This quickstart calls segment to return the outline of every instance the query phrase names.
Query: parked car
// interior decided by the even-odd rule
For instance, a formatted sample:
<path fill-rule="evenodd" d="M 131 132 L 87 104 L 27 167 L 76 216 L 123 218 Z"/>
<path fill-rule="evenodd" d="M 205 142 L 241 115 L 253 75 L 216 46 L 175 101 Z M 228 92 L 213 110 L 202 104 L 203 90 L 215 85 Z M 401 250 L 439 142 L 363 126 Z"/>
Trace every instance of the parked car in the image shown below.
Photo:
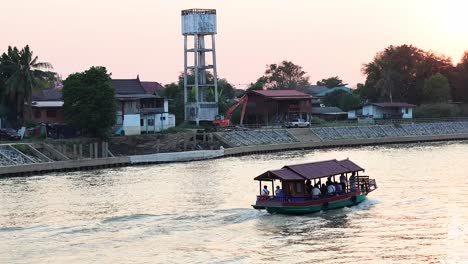
<path fill-rule="evenodd" d="M 311 124 L 307 121 L 303 119 L 294 119 L 290 121 L 285 123 L 285 126 L 289 128 L 294 127 L 309 127 L 310 125 Z"/>
<path fill-rule="evenodd" d="M 4 129 L 0 129 L 0 140 L 20 140 L 21 138 L 21 137 L 17 131 L 13 129 L 5 128 Z"/>

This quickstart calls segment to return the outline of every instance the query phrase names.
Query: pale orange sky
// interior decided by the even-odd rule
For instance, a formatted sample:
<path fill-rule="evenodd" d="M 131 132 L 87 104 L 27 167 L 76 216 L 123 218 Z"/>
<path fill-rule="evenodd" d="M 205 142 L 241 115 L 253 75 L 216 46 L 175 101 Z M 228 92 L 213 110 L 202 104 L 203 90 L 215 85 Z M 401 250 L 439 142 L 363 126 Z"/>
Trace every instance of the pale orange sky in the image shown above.
<path fill-rule="evenodd" d="M 352 86 L 365 80 L 360 71 L 362 64 L 370 61 L 376 53 L 389 45 L 412 44 L 420 48 L 448 55 L 457 63 L 468 46 L 468 1 L 460 0 L 437 1 L 411 0 L 330 0 L 326 1 L 304 0 L 239 0 L 233 1 L 221 0 L 51 0 L 0 0 L 0 51 L 4 52 L 9 44 L 21 47 L 28 43 L 42 61 L 48 61 L 64 77 L 73 72 L 82 71 L 94 65 L 106 66 L 114 78 L 133 78 L 139 73 L 142 80 L 158 81 L 165 84 L 175 81 L 183 68 L 183 42 L 180 13 L 181 9 L 198 8 L 216 8 L 218 14 L 217 57 L 219 76 L 240 87 L 256 80 L 264 72 L 266 64 L 279 62 L 285 59 L 301 65 L 310 77 L 311 83 L 323 78 L 337 75 Z"/>

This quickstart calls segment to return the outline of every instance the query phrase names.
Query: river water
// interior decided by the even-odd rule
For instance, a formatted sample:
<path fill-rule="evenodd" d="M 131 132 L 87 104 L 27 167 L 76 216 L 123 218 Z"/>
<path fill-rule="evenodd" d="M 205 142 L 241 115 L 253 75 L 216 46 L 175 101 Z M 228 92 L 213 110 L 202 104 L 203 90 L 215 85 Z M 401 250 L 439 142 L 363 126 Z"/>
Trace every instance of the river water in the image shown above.
<path fill-rule="evenodd" d="M 185 163 L 143 166 L 70 173 L 59 173 L 33 177 L 0 179 L 0 263 L 267 263 L 399 263 L 468 263 L 468 143 L 464 142 L 397 145 L 325 150 L 295 151 Z M 377 180 L 379 189 L 369 195 L 368 200 L 357 206 L 303 216 L 272 215 L 250 208 L 258 191 L 258 183 L 253 181 L 253 177 L 269 169 L 279 168 L 283 165 L 337 158 L 349 158 L 366 169 L 366 173 Z"/>

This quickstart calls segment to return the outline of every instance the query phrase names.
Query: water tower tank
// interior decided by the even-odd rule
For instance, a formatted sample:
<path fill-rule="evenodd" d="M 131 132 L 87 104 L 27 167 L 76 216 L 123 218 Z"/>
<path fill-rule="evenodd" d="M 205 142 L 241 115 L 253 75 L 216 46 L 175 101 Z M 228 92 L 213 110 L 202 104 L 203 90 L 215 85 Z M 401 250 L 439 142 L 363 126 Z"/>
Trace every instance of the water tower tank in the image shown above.
<path fill-rule="evenodd" d="M 217 32 L 216 13 L 216 9 L 190 9 L 181 11 L 182 19 L 182 33 L 184 37 L 184 109 L 185 120 L 198 123 L 201 121 L 214 121 L 219 112 L 218 101 L 218 92 L 215 37 Z M 211 57 L 205 55 L 211 53 Z"/>
<path fill-rule="evenodd" d="M 216 9 L 189 9 L 182 11 L 182 35 L 207 34 L 217 34 L 216 13 Z"/>

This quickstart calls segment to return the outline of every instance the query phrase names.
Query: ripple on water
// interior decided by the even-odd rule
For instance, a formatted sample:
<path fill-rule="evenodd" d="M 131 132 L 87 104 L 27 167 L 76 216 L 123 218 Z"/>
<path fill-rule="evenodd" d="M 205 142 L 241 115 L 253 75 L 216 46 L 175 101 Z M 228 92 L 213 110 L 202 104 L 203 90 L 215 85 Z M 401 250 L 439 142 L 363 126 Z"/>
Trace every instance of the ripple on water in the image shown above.
<path fill-rule="evenodd" d="M 468 187 L 466 155 L 468 144 L 463 143 L 414 144 L 391 146 L 301 151 L 228 158 L 205 162 L 153 165 L 73 174 L 59 173 L 37 177 L 0 180 L 0 263 L 10 263 L 241 263 L 277 262 L 292 263 L 426 263 L 435 262 L 462 263 L 467 260 L 468 237 L 468 209 L 465 191 Z M 366 169 L 366 173 L 377 179 L 380 188 L 369 195 L 368 199 L 356 206 L 300 216 L 271 215 L 263 211 L 253 210 L 250 206 L 258 192 L 258 185 L 251 178 L 267 170 L 281 167 L 288 163 L 295 163 L 348 157 Z"/>

